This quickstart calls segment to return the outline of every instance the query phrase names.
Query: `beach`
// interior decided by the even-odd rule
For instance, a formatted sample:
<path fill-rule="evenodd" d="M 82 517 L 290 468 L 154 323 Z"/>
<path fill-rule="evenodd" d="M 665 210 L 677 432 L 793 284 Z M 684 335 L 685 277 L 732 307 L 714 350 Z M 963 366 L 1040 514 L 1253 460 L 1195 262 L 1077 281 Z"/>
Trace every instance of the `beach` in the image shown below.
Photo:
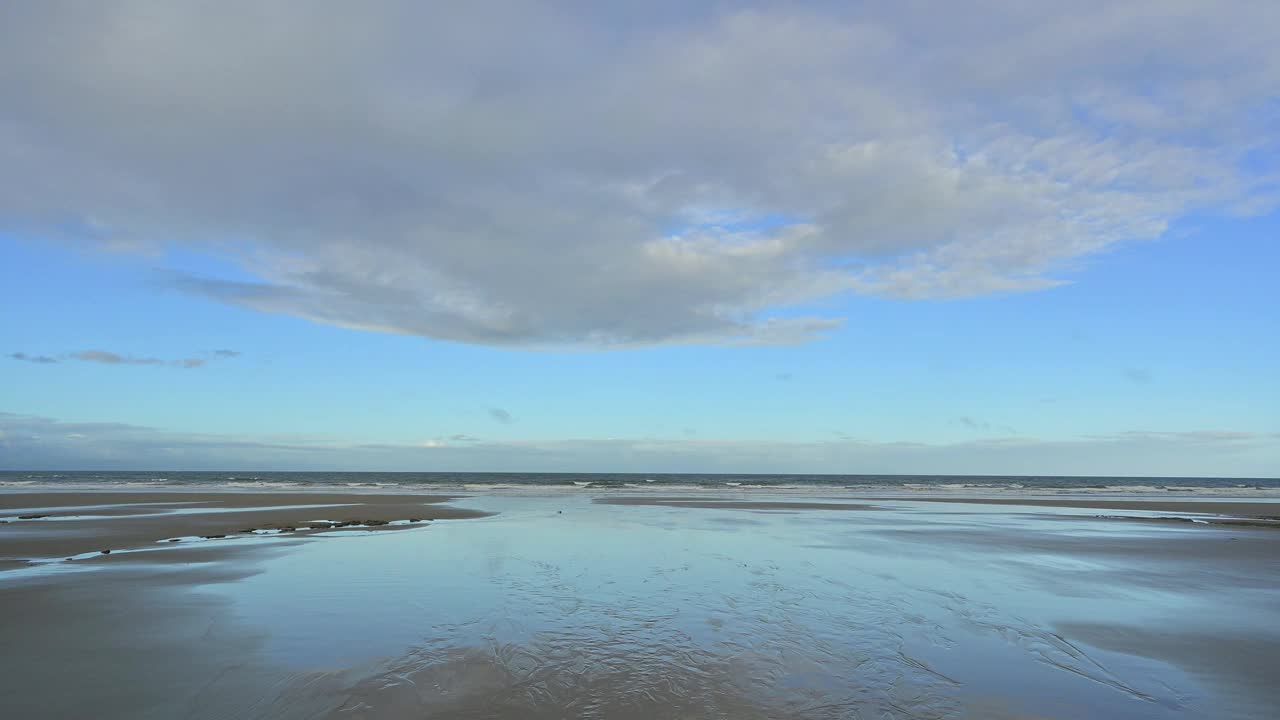
<path fill-rule="evenodd" d="M 301 493 L 171 492 L 131 493 L 80 491 L 66 492 L 0 494 L 0 523 L 8 526 L 0 553 L 0 563 L 20 563 L 25 560 L 48 560 L 109 550 L 117 553 L 149 549 L 153 542 L 193 542 L 269 533 L 305 535 L 341 527 L 370 527 L 397 528 L 438 519 L 474 517 L 477 513 L 442 505 L 450 497 L 418 494 L 366 494 L 322 491 Z"/>
<path fill-rule="evenodd" d="M 1280 663 L 1280 505 L 1268 498 L 955 495 L 781 490 L 604 490 L 587 487 L 431 492 L 379 489 L 60 489 L 51 487 L 8 487 L 0 496 L 0 705 L 23 718 L 1004 718 L 1264 718 L 1280 701 L 1270 670 Z"/>

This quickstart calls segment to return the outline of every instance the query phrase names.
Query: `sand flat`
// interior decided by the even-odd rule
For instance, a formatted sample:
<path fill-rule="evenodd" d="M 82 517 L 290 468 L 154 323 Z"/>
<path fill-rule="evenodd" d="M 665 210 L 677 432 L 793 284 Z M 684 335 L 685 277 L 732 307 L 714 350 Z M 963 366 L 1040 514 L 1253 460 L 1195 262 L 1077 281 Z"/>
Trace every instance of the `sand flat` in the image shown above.
<path fill-rule="evenodd" d="M 759 498 L 765 505 L 796 505 L 795 512 L 759 512 L 738 493 L 657 496 L 661 503 L 612 502 L 609 493 L 497 493 L 424 505 L 491 519 L 430 524 L 420 531 L 258 542 L 207 542 L 151 554 L 166 561 L 116 554 L 50 574 L 0 573 L 0 614 L 25 620 L 0 624 L 0 704 L 20 717 L 320 719 L 394 720 L 435 717 L 505 720 L 703 718 L 818 720 L 853 717 L 1145 720 L 1265 718 L 1280 701 L 1280 690 L 1259 670 L 1280 664 L 1280 533 L 1245 527 L 1109 523 L 1051 506 L 1031 515 L 1010 504 L 964 514 L 934 503 L 879 504 L 874 511 L 819 512 L 834 505 L 867 506 L 862 501 L 819 503 L 801 494 Z M 377 503 L 338 493 L 332 499 L 356 514 L 423 506 L 422 497 L 381 496 Z M 79 520 L 1 525 L 3 531 L 73 527 Z M 682 499 L 738 513 L 700 512 L 671 504 Z M 265 500 L 275 506 L 319 497 L 302 493 Z M 261 507 L 258 497 L 230 499 L 225 505 Z M 181 524 L 217 514 L 160 517 Z"/>
<path fill-rule="evenodd" d="M 119 492 L 0 493 L 0 515 L 11 519 L 0 526 L 0 567 L 13 567 L 27 560 L 56 558 L 104 550 L 114 551 L 146 547 L 169 538 L 244 534 L 248 530 L 274 530 L 292 528 L 305 535 L 315 520 L 339 522 L 462 519 L 483 516 L 480 512 L 449 506 L 450 496 L 415 494 L 316 492 L 272 493 L 123 491 Z M 19 513 L 35 509 L 35 518 L 18 520 Z M 390 530 L 402 526 L 379 526 Z"/>
<path fill-rule="evenodd" d="M 594 503 L 609 505 L 676 507 L 685 508 L 755 510 L 766 511 L 799 510 L 827 510 L 838 511 L 871 510 L 876 509 L 874 505 L 860 503 L 838 502 L 821 502 L 775 499 L 766 499 L 746 500 L 734 498 L 699 497 L 655 497 L 633 495 L 629 496 L 605 497 L 595 498 Z"/>
<path fill-rule="evenodd" d="M 1280 502 L 1196 499 L 1159 500 L 1137 499 L 1049 498 L 1023 498 L 945 497 L 920 495 L 883 497 L 874 499 L 917 502 L 1014 506 L 1077 508 L 1109 510 L 1134 510 L 1202 514 L 1217 514 L 1241 517 L 1280 518 Z"/>

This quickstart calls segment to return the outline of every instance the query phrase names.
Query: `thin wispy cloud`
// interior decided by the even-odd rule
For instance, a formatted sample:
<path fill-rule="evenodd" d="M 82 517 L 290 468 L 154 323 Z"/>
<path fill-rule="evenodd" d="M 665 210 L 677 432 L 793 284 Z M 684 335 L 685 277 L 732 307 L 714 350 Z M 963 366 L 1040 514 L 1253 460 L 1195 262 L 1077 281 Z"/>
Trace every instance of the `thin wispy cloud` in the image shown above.
<path fill-rule="evenodd" d="M 442 448 L 472 445 L 481 442 L 481 438 L 465 434 L 454 434 L 446 436 L 438 437 L 418 443 L 417 447 L 426 448 Z M 400 449 L 395 444 L 365 444 L 360 447 L 365 450 L 378 448 L 389 450 Z"/>
<path fill-rule="evenodd" d="M 1131 431 L 1116 433 L 1088 435 L 1088 439 L 1113 442 L 1140 442 L 1163 443 L 1169 442 L 1202 444 L 1253 443 L 1266 440 L 1269 434 L 1246 431 L 1216 431 L 1203 430 L 1199 431 Z M 1273 433 L 1270 437 L 1279 437 Z"/>
<path fill-rule="evenodd" d="M 515 419 L 509 411 L 499 407 L 492 407 L 487 411 L 492 419 L 502 424 L 512 424 Z"/>
<path fill-rule="evenodd" d="M 962 416 L 955 419 L 954 423 L 969 430 L 984 432 L 998 432 L 1010 435 L 1016 435 L 1018 431 L 1009 425 L 999 424 L 995 424 L 983 419 L 970 416 Z"/>
<path fill-rule="evenodd" d="M 72 358 L 77 360 L 112 365 L 163 365 L 167 363 L 157 358 L 122 355 L 112 352 L 100 350 L 86 350 L 70 354 Z"/>
<path fill-rule="evenodd" d="M 821 337 L 845 321 L 821 302 L 848 293 L 910 300 L 1047 289 L 1071 279 L 1068 270 L 1120 243 L 1150 240 L 1189 215 L 1267 212 L 1280 197 L 1275 158 L 1280 89 L 1280 3 L 1251 1 L 1085 0 L 1073 3 L 803 3 L 649 3 L 643 11 L 617 4 L 457 3 L 162 3 L 124 0 L 108 3 L 10 3 L 0 24 L 0 187 L 0 226 L 143 254 L 169 244 L 232 261 L 252 279 L 172 275 L 176 287 L 227 303 L 347 327 L 509 347 L 580 346 L 609 348 L 668 343 L 800 343 Z"/>
<path fill-rule="evenodd" d="M 1128 368 L 1123 371 L 1123 377 L 1128 381 L 1135 384 L 1147 384 L 1151 382 L 1152 378 L 1151 372 L 1145 369 L 1139 368 Z"/>
<path fill-rule="evenodd" d="M 56 364 L 65 360 L 93 363 L 106 365 L 165 366 L 187 369 L 203 368 L 211 359 L 226 359 L 240 356 L 240 352 L 228 350 L 217 350 L 174 360 L 167 360 L 155 357 L 130 355 L 97 349 L 75 351 L 59 357 L 43 355 L 32 355 L 22 352 L 10 353 L 12 359 L 39 364 Z"/>
<path fill-rule="evenodd" d="M 11 353 L 9 357 L 16 360 L 38 364 L 55 364 L 59 362 L 58 358 L 42 355 L 31 355 L 21 352 Z"/>

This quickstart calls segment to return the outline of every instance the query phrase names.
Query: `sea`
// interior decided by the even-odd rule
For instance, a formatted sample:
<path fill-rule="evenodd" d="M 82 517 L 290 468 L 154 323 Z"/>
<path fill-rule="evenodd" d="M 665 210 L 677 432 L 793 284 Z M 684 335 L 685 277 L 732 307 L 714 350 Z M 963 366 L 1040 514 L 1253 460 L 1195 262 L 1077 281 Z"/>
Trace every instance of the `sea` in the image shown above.
<path fill-rule="evenodd" d="M 346 472 L 108 471 L 0 471 L 0 489 L 171 489 L 289 491 L 312 490 L 425 491 L 438 492 L 519 490 L 528 491 L 653 491 L 828 492 L 837 490 L 852 494 L 967 493 L 1029 495 L 1137 495 L 1170 493 L 1243 497 L 1280 497 L 1280 478 L 1160 477 L 911 475 L 687 474 L 494 472 Z"/>

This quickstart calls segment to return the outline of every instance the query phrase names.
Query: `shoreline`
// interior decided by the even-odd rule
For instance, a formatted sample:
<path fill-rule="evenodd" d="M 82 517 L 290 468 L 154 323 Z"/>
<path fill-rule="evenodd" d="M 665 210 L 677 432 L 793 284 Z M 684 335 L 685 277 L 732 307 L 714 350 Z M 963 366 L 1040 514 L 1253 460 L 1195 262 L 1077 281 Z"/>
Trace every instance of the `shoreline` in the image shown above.
<path fill-rule="evenodd" d="M 93 556 L 155 548 L 158 544 L 268 536 L 301 538 L 325 532 L 395 531 L 424 526 L 435 520 L 478 518 L 488 514 L 447 504 L 468 495 L 414 492 L 396 488 L 355 491 L 321 488 L 287 492 L 235 488 L 146 490 L 137 488 L 88 491 L 47 487 L 0 492 L 0 570 L 71 558 L 88 561 Z M 667 493 L 580 488 L 566 496 L 589 497 L 593 503 L 605 505 L 748 511 L 878 511 L 893 503 L 920 503 L 1052 510 L 1056 508 L 1107 511 L 1097 519 L 1280 528 L 1280 503 L 1250 498 L 1146 498 L 1046 497 L 1032 492 L 1023 497 L 956 496 L 933 494 L 838 495 L 782 490 L 702 489 Z M 500 488 L 474 494 L 481 496 L 544 496 L 563 491 L 533 486 L 526 488 Z M 1135 511 L 1143 515 L 1116 514 Z"/>

